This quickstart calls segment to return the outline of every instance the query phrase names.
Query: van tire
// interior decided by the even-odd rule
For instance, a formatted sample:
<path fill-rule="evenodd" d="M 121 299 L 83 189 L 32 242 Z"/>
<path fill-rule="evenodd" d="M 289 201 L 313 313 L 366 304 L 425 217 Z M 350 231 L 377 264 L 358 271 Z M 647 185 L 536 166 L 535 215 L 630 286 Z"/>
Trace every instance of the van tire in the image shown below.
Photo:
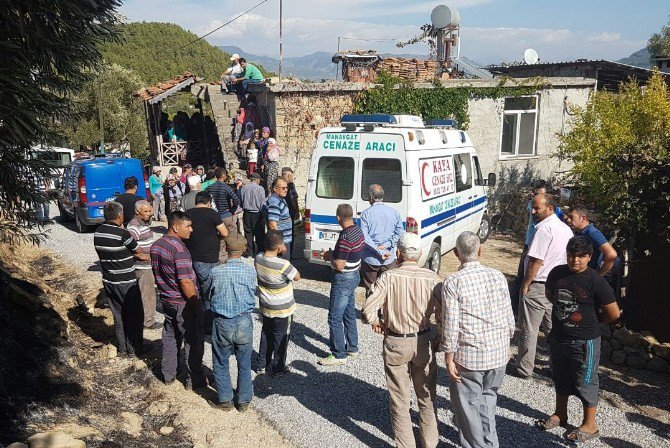
<path fill-rule="evenodd" d="M 91 230 L 91 226 L 83 224 L 79 218 L 78 214 L 75 211 L 75 223 L 76 229 L 78 233 L 86 233 L 90 231 Z"/>
<path fill-rule="evenodd" d="M 424 267 L 431 270 L 437 274 L 438 274 L 441 266 L 441 246 L 436 242 L 432 242 Z"/>
<path fill-rule="evenodd" d="M 477 234 L 480 240 L 480 243 L 484 243 L 489 237 L 491 232 L 491 221 L 490 217 L 486 214 L 484 214 L 478 230 Z"/>
<path fill-rule="evenodd" d="M 60 202 L 57 202 L 58 210 L 59 210 L 60 220 L 61 223 L 70 222 L 72 219 L 70 215 L 66 212 L 64 208 Z"/>

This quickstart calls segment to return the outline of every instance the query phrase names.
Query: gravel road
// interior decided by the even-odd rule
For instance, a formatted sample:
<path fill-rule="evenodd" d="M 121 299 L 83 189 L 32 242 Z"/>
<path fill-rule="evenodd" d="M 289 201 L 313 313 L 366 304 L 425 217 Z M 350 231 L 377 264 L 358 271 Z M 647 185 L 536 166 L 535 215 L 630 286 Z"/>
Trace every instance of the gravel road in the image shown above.
<path fill-rule="evenodd" d="M 370 327 L 359 322 L 360 356 L 345 365 L 325 368 L 316 364 L 317 358 L 327 355 L 328 339 L 327 314 L 329 285 L 327 269 L 295 262 L 305 279 L 294 285 L 299 308 L 295 313 L 288 358 L 293 374 L 276 379 L 264 375 L 254 379 L 255 395 L 253 407 L 296 446 L 315 448 L 320 447 L 385 447 L 393 445 L 381 351 L 382 337 L 371 332 Z M 497 419 L 501 447 L 551 447 L 570 446 L 559 429 L 541 433 L 532 426 L 534 421 L 545 416 L 553 410 L 554 394 L 551 383 L 546 376 L 547 363 L 544 354 L 538 364 L 539 374 L 532 381 L 507 376 L 499 392 Z M 670 446 L 670 424 L 641 414 L 635 408 L 634 388 L 623 387 L 622 397 L 606 391 L 599 405 L 598 421 L 602 438 L 587 445 L 625 448 Z M 77 235 L 70 225 L 57 223 L 51 226 L 46 246 L 83 271 L 93 272 L 98 275 L 92 234 Z M 459 446 L 448 396 L 448 381 L 441 356 L 439 362 L 438 401 L 439 428 L 442 446 Z M 489 258 L 482 260 L 488 264 L 499 264 L 502 257 L 509 259 L 506 274 L 513 274 L 516 268 L 515 253 L 519 249 L 507 242 L 492 240 L 484 246 Z M 574 397 L 570 402 L 570 422 L 577 425 L 581 420 L 581 405 Z M 668 376 L 655 376 L 659 383 L 646 385 L 653 391 L 668 386 Z M 207 343 L 205 361 L 211 369 L 211 347 Z M 260 323 L 255 320 L 255 340 L 259 341 Z M 413 398 L 412 413 L 415 422 L 419 414 Z M 666 411 L 669 404 L 660 402 L 652 405 Z M 454 260 L 447 260 L 446 266 L 453 272 Z"/>

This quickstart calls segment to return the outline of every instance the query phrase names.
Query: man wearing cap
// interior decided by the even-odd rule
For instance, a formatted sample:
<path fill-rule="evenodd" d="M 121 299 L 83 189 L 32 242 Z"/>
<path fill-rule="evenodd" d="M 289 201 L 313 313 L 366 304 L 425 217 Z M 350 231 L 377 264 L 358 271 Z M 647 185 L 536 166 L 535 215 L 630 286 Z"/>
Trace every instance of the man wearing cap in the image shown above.
<path fill-rule="evenodd" d="M 225 85 L 227 95 L 235 92 L 236 87 L 240 84 L 234 84 L 233 80 L 242 77 L 244 73 L 244 71 L 239 63 L 240 56 L 235 53 L 230 57 L 231 65 L 222 75 L 222 92 Z"/>
<path fill-rule="evenodd" d="M 195 200 L 197 193 L 201 191 L 201 181 L 199 175 L 192 175 L 187 178 L 187 184 L 190 190 L 190 191 L 183 196 L 181 200 L 181 204 L 183 211 L 187 211 L 195 207 Z"/>
<path fill-rule="evenodd" d="M 257 275 L 255 269 L 240 258 L 247 247 L 247 241 L 239 234 L 233 233 L 226 240 L 226 248 L 228 252 L 228 262 L 217 266 L 211 270 L 212 279 L 211 310 L 213 314 L 212 333 L 213 374 L 218 397 L 215 407 L 228 411 L 233 409 L 234 397 L 229 368 L 229 358 L 234 355 L 237 362 L 237 404 L 240 412 L 246 411 L 253 397 L 253 386 L 251 374 L 251 360 L 253 349 L 253 319 L 252 314 L 256 306 Z"/>
<path fill-rule="evenodd" d="M 152 174 L 149 179 L 149 184 L 150 192 L 153 197 L 153 202 L 154 220 L 159 221 L 165 221 L 165 204 L 163 198 L 163 183 L 161 179 L 161 168 L 158 166 L 154 166 L 152 170 Z"/>
<path fill-rule="evenodd" d="M 254 173 L 250 176 L 251 182 L 243 186 L 240 192 L 241 204 L 243 211 L 243 221 L 244 233 L 247 243 L 247 255 L 253 257 L 257 253 L 264 250 L 264 237 L 265 229 L 263 217 L 261 213 L 262 208 L 265 202 L 265 190 L 261 185 L 261 177 L 258 173 Z"/>
<path fill-rule="evenodd" d="M 397 447 L 416 447 L 410 414 L 410 389 L 412 384 L 416 393 L 419 412 L 419 435 L 423 448 L 436 447 L 439 439 L 435 409 L 437 370 L 435 353 L 431 351 L 431 317 L 434 313 L 438 328 L 437 335 L 441 334 L 442 309 L 441 302 L 441 279 L 433 271 L 419 266 L 418 261 L 421 255 L 421 241 L 418 235 L 406 232 L 398 241 L 397 252 L 398 268 L 385 271 L 380 275 L 372 292 L 363 308 L 363 314 L 376 333 L 384 334 L 383 357 L 389 394 L 392 424 Z M 383 318 L 378 317 L 380 309 Z"/>

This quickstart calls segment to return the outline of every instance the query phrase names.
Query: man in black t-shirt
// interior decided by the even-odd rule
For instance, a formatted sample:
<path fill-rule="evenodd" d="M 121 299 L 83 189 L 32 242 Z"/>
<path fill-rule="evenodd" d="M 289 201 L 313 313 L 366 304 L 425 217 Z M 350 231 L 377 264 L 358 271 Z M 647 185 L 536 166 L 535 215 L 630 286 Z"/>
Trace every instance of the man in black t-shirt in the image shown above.
<path fill-rule="evenodd" d="M 597 371 L 599 364 L 601 339 L 599 323 L 609 323 L 619 318 L 620 311 L 615 299 L 613 290 L 601 275 L 588 266 L 593 252 L 593 245 L 587 237 L 577 236 L 570 239 L 567 245 L 567 265 L 559 265 L 549 273 L 546 283 L 546 297 L 553 303 L 552 318 L 552 328 L 549 338 L 552 374 L 556 395 L 556 410 L 549 418 L 537 421 L 537 426 L 544 430 L 567 425 L 567 403 L 570 395 L 576 395 L 583 403 L 584 417 L 580 427 L 567 433 L 567 439 L 576 442 L 582 442 L 600 436 L 595 419 L 599 388 Z"/>
<path fill-rule="evenodd" d="M 113 201 L 120 203 L 123 207 L 123 222 L 124 228 L 135 216 L 135 206 L 138 201 L 144 199 L 137 195 L 138 187 L 138 179 L 134 176 L 125 178 L 124 185 L 125 193 L 116 197 Z"/>
<path fill-rule="evenodd" d="M 224 238 L 228 236 L 229 232 L 225 224 L 217 212 L 212 207 L 212 195 L 202 190 L 195 195 L 195 207 L 188 210 L 185 214 L 191 219 L 193 232 L 189 239 L 183 241 L 191 254 L 194 270 L 196 274 L 199 288 L 206 312 L 205 321 L 205 329 L 208 334 L 211 330 L 211 321 L 210 316 L 211 270 L 219 263 L 220 237 Z"/>

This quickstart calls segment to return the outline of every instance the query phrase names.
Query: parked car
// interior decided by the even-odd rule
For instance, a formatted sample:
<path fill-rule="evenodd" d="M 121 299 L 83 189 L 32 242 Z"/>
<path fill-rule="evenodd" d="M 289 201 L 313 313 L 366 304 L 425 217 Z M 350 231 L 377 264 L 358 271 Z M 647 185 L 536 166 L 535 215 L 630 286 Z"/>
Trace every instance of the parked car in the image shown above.
<path fill-rule="evenodd" d="M 442 120 L 424 124 L 420 117 L 408 115 L 363 114 L 343 116 L 341 127 L 329 127 L 321 130 L 313 153 L 306 196 L 304 257 L 310 262 L 318 264 L 329 264 L 322 259 L 321 251 L 333 248 L 341 230 L 334 213 L 339 203 L 352 204 L 357 223 L 362 212 L 369 207 L 368 189 L 371 184 L 380 184 L 385 190 L 384 203 L 397 210 L 405 222 L 406 231 L 418 234 L 422 242 L 422 255 L 419 263 L 439 273 L 442 254 L 454 248 L 457 236 L 465 230 L 478 233 L 482 243 L 488 238 L 490 231 L 490 220 L 487 214 L 487 197 L 485 185 L 495 185 L 495 174 L 491 173 L 486 180 L 482 176 L 478 154 L 467 133 L 457 129 L 454 120 Z"/>
<path fill-rule="evenodd" d="M 68 148 L 45 146 L 33 146 L 28 152 L 28 158 L 45 161 L 52 169 L 52 177 L 50 177 L 50 182 L 49 189 L 51 197 L 55 197 L 56 192 L 59 188 L 59 179 L 61 179 L 64 174 L 65 169 L 74 159 L 75 150 Z"/>
<path fill-rule="evenodd" d="M 105 203 L 113 200 L 119 195 L 124 193 L 124 180 L 128 177 L 135 176 L 138 180 L 140 186 L 144 180 L 145 188 L 139 188 L 137 194 L 145 199 L 150 197 L 147 173 L 143 170 L 142 163 L 139 159 L 118 157 L 114 155 L 104 155 L 84 160 L 77 160 L 67 166 L 60 185 L 58 205 L 62 222 L 74 219 L 77 231 L 83 233 L 91 230 L 97 225 L 104 221 L 103 208 Z"/>

